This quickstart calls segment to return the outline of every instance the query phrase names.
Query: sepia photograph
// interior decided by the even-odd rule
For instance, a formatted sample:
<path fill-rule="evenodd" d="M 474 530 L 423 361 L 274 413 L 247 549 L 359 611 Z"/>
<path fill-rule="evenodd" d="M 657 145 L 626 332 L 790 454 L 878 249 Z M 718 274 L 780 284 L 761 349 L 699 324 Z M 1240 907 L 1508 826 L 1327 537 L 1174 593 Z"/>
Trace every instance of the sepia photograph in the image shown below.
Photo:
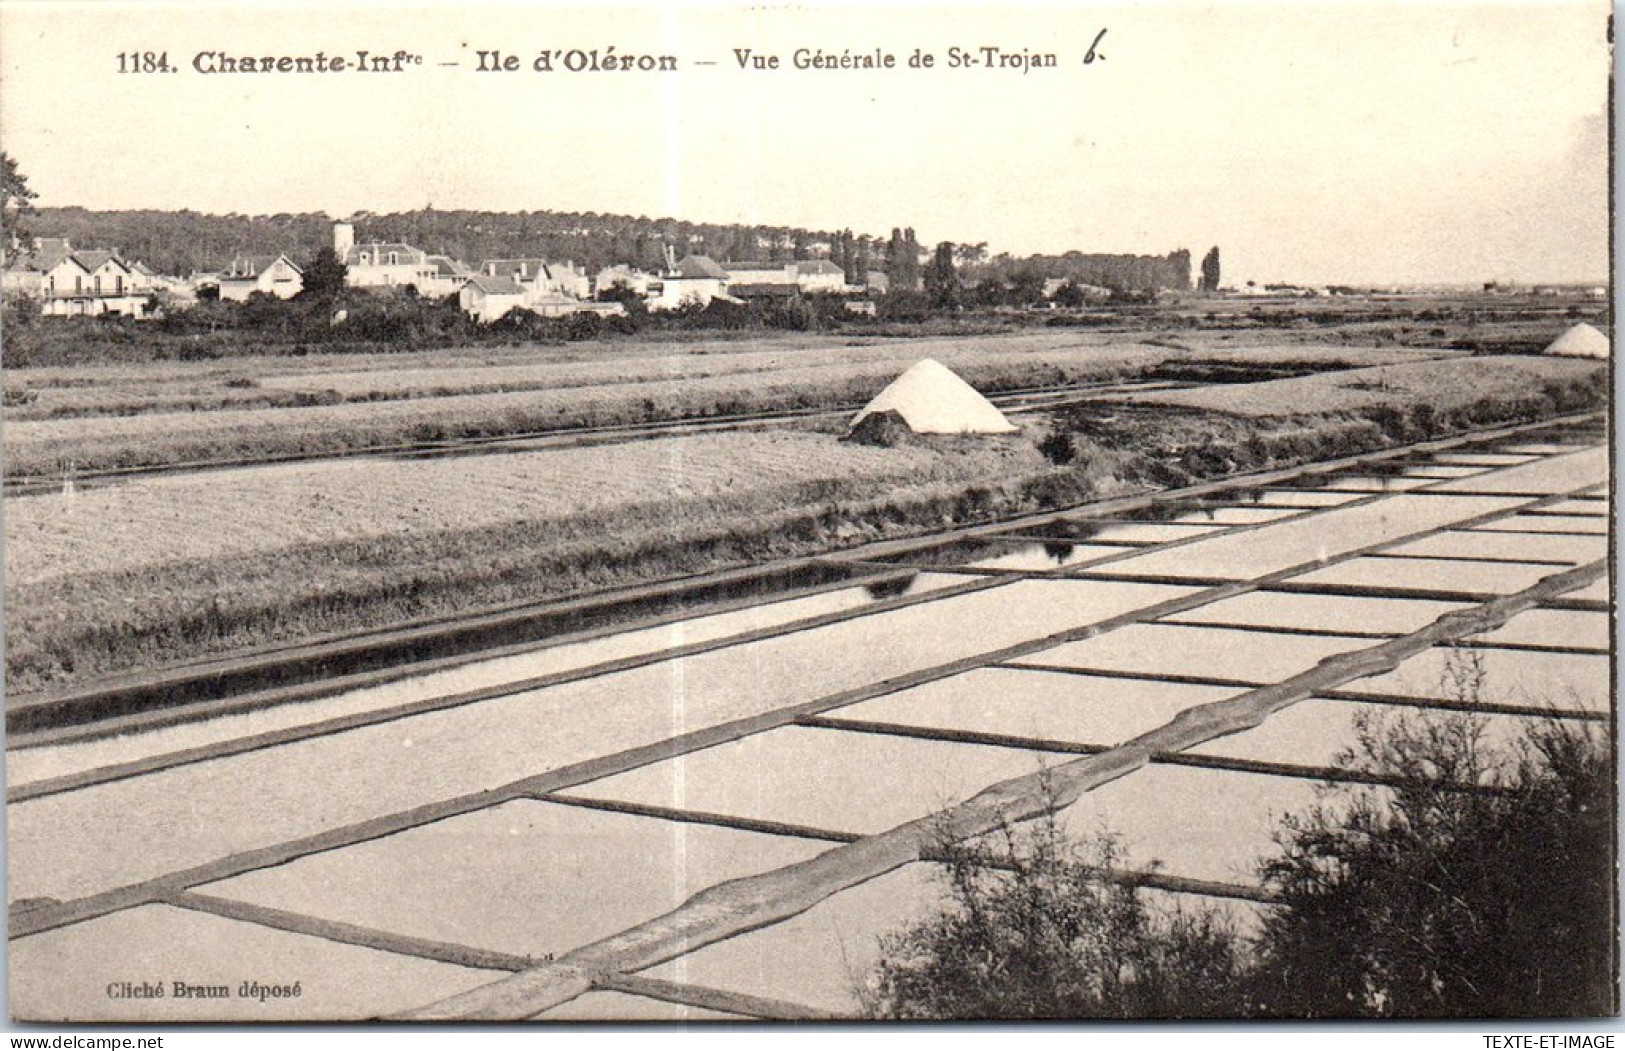
<path fill-rule="evenodd" d="M 6 999 L 11 1027 L 461 1023 L 754 1025 L 1269 1020 L 1532 1020 L 1586 1027 L 1619 1016 L 1613 521 L 1612 7 L 1596 1 L 982 3 L 0 0 L 0 465 L 3 469 Z"/>

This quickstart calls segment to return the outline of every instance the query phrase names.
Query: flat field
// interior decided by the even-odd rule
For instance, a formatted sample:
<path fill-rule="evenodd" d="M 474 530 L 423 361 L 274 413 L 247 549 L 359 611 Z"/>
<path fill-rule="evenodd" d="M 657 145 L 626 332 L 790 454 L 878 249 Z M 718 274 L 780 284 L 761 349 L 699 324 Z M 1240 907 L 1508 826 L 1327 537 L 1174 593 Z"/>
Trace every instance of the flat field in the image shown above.
<path fill-rule="evenodd" d="M 1230 384 L 1128 395 L 1125 400 L 1137 403 L 1204 409 L 1254 417 L 1355 412 L 1382 405 L 1425 404 L 1439 411 L 1449 411 L 1486 399 L 1517 399 L 1542 390 L 1547 383 L 1564 383 L 1596 375 L 1605 368 L 1595 360 L 1531 356 L 1486 356 L 1400 363 L 1244 384 Z"/>
<path fill-rule="evenodd" d="M 6 585 L 9 593 L 67 576 L 96 575 L 176 563 L 189 564 L 313 545 L 524 525 L 562 537 L 576 533 L 572 523 L 615 516 L 641 518 L 651 530 L 682 516 L 687 506 L 747 494 L 764 508 L 818 494 L 825 500 L 862 498 L 902 487 L 1002 478 L 1044 466 L 1031 442 L 1006 439 L 887 449 L 844 443 L 825 433 L 783 431 L 764 433 L 722 433 L 516 453 L 398 461 L 372 459 L 237 469 L 135 481 L 78 492 L 13 499 L 5 510 Z"/>
<path fill-rule="evenodd" d="M 1141 375 L 1167 361 L 1206 359 L 1332 361 L 1370 365 L 1426 359 L 1442 352 L 1389 347 L 1336 347 L 1229 339 L 1227 334 L 1177 338 L 1048 331 L 961 339 L 832 341 L 800 337 L 666 344 L 615 343 L 470 355 L 449 351 L 327 359 L 276 357 L 190 365 L 167 362 L 77 369 L 47 368 L 8 372 L 7 389 L 29 392 L 27 402 L 8 410 L 2 447 L 10 476 L 70 476 L 76 471 L 173 464 L 225 458 L 329 454 L 414 442 L 502 436 L 548 429 L 860 404 L 898 373 L 923 357 L 937 358 L 986 393 L 1043 385 L 1107 381 Z"/>

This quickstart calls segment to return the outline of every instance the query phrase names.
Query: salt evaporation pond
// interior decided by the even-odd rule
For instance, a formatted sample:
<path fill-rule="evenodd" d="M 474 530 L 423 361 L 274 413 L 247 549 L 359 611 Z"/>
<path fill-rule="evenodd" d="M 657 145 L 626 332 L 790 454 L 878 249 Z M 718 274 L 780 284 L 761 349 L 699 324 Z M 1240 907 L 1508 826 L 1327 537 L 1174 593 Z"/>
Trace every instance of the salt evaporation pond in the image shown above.
<path fill-rule="evenodd" d="M 824 615 L 855 609 L 885 599 L 923 593 L 965 583 L 963 578 L 937 574 L 916 574 L 904 580 L 870 583 L 607 635 L 585 641 L 538 648 L 515 655 L 465 663 L 449 669 L 341 692 L 329 697 L 104 738 L 14 750 L 7 755 L 7 780 L 13 786 L 280 730 L 518 682 L 774 628 Z"/>
<path fill-rule="evenodd" d="M 991 668 L 978 670 L 830 711 L 830 717 L 871 723 L 954 730 L 1112 746 L 1160 726 L 1185 709 L 1236 695 L 1236 688 L 1119 679 L 1010 668 Z"/>
<path fill-rule="evenodd" d="M 14 804 L 9 809 L 11 896 L 76 896 L 132 882 L 213 858 L 512 782 L 555 768 L 669 738 L 724 721 L 750 716 L 1091 623 L 1190 593 L 1190 588 L 1120 582 L 1017 580 L 1009 584 L 687 657 L 285 744 Z M 143 843 L 143 850 L 108 851 L 108 842 Z"/>
<path fill-rule="evenodd" d="M 803 861 L 832 847 L 832 843 L 529 800 L 522 800 L 198 888 L 205 893 L 422 938 L 535 957 L 562 954 L 663 914 L 709 886 Z"/>

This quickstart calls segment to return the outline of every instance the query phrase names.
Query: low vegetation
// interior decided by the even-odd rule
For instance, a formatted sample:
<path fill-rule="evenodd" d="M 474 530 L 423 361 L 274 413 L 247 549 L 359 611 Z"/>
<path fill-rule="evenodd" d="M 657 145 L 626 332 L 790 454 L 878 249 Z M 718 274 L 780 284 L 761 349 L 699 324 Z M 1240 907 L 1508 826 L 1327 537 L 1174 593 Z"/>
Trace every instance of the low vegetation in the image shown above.
<path fill-rule="evenodd" d="M 989 1019 L 1016 1020 L 1222 1017 L 1234 1014 L 1242 971 L 1234 930 L 1214 911 L 1155 908 L 1131 885 L 1101 878 L 1116 870 L 1122 855 L 1110 835 L 1088 844 L 1069 843 L 1051 817 L 1028 828 L 1007 828 L 979 843 L 945 846 L 943 870 L 952 904 L 941 916 L 883 937 L 881 961 L 858 997 L 871 1017 L 908 1021 Z"/>
<path fill-rule="evenodd" d="M 1503 402 L 1506 417 L 1562 409 L 1569 403 L 1601 398 L 1609 380 L 1604 363 L 1583 359 L 1503 355 L 1404 363 L 1342 371 L 1322 371 L 1242 385 L 1225 384 L 1134 396 L 1139 402 L 1185 408 L 1201 408 L 1254 417 L 1341 413 L 1369 414 L 1374 410 L 1423 406 L 1444 418 Z"/>
<path fill-rule="evenodd" d="M 875 1017 L 906 1019 L 1165 1018 L 1211 1017 L 1384 1018 L 1595 1017 L 1614 1012 L 1614 791 L 1605 736 L 1551 720 L 1506 750 L 1489 750 L 1471 717 L 1410 714 L 1363 724 L 1346 764 L 1396 779 L 1395 790 L 1328 784 L 1320 804 L 1280 825 L 1277 854 L 1261 865 L 1261 884 L 1276 896 L 1255 935 L 1243 936 L 1212 906 L 1155 907 L 1145 892 L 1101 877 L 1121 860 L 1110 838 L 1084 845 L 1066 840 L 1053 819 L 985 845 L 948 848 L 946 905 L 941 915 L 883 938 L 882 958 L 861 993 Z M 1465 783 L 1492 786 L 1493 792 L 1460 790 Z"/>

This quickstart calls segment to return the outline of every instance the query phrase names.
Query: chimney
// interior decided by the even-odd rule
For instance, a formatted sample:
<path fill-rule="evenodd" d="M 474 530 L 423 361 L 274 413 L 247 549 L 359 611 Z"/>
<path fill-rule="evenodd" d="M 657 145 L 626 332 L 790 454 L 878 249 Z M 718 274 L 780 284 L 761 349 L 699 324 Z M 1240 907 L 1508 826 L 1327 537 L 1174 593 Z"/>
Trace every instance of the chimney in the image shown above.
<path fill-rule="evenodd" d="M 338 221 L 333 224 L 333 248 L 340 260 L 344 261 L 355 243 L 355 233 L 353 224 L 347 221 Z"/>

